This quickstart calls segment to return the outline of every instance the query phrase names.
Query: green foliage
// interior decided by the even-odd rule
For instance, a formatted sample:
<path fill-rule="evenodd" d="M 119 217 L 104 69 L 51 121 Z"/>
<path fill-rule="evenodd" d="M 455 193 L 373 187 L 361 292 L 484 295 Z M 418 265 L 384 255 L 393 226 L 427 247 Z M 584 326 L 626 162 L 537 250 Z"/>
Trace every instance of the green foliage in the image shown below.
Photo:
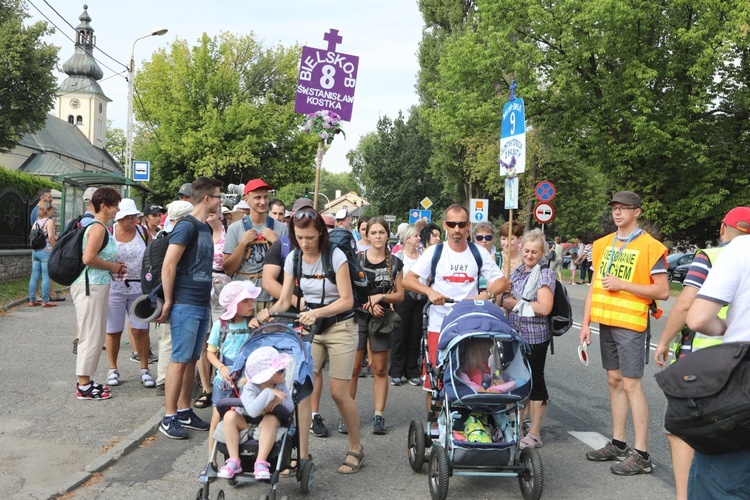
<path fill-rule="evenodd" d="M 377 131 L 363 137 L 355 150 L 349 152 L 348 159 L 353 171 L 354 178 L 363 186 L 363 195 L 372 205 L 368 212 L 379 215 L 390 214 L 408 218 L 408 210 L 418 206 L 420 200 L 426 196 L 430 197 L 437 208 L 441 206 L 442 179 L 430 170 L 429 165 L 432 148 L 429 139 L 420 129 L 420 115 L 416 109 L 412 109 L 407 120 L 400 112 L 395 121 L 385 116 L 377 122 Z"/>
<path fill-rule="evenodd" d="M 195 46 L 190 47 L 186 40 L 176 40 L 169 49 L 158 51 L 136 76 L 137 98 L 136 117 L 144 123 L 153 125 L 141 128 L 135 143 L 134 158 L 152 161 L 153 188 L 166 198 L 171 198 L 181 183 L 191 181 L 199 175 L 211 176 L 229 183 L 238 183 L 259 177 L 274 185 L 284 186 L 297 182 L 310 182 L 314 175 L 314 162 L 317 140 L 303 132 L 301 126 L 306 117 L 293 113 L 295 87 L 300 49 L 280 47 L 264 48 L 252 35 L 242 36 L 224 33 L 212 38 L 204 34 Z"/>
<path fill-rule="evenodd" d="M 500 114 L 511 80 L 517 80 L 519 96 L 525 99 L 527 127 L 536 137 L 527 136 L 527 173 L 521 177 L 522 215 L 529 216 L 533 184 L 545 177 L 558 185 L 557 218 L 552 226 L 563 236 L 604 231 L 612 220 L 606 213 L 607 194 L 620 189 L 632 189 L 644 196 L 644 224 L 658 235 L 700 240 L 705 231 L 715 232 L 716 223 L 731 206 L 750 204 L 748 165 L 750 161 L 750 29 L 750 8 L 747 3 L 728 0 L 675 0 L 670 2 L 601 0 L 546 2 L 535 0 L 420 0 L 420 9 L 425 17 L 418 87 L 433 146 L 432 168 L 444 174 L 446 189 L 457 195 L 462 187 L 466 196 L 500 195 L 499 180 L 494 174 Z"/>
<path fill-rule="evenodd" d="M 126 137 L 125 131 L 119 128 L 114 128 L 111 121 L 107 120 L 106 144 L 105 148 L 114 159 L 121 165 L 125 165 Z"/>
<path fill-rule="evenodd" d="M 6 188 L 11 187 L 15 188 L 21 195 L 33 200 L 36 196 L 39 189 L 46 188 L 60 190 L 62 185 L 50 181 L 44 178 L 21 172 L 12 171 L 0 166 L 0 192 Z"/>
<path fill-rule="evenodd" d="M 23 20 L 29 17 L 21 0 L 5 0 L 0 5 L 0 75 L 0 152 L 8 151 L 13 148 L 24 134 L 34 132 L 43 127 L 49 111 L 53 105 L 57 86 L 52 70 L 57 61 L 57 48 L 42 41 L 44 36 L 52 32 L 43 21 L 29 26 L 23 26 Z"/>

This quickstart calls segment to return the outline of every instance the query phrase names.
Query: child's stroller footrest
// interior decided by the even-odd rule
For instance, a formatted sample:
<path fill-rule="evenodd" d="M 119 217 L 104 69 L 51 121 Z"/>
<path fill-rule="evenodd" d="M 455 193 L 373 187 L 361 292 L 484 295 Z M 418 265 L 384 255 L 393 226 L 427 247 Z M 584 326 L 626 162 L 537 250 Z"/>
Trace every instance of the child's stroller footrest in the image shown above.
<path fill-rule="evenodd" d="M 453 454 L 453 462 L 455 465 L 474 466 L 505 466 L 511 463 L 516 442 L 504 443 L 471 443 L 454 440 L 452 440 Z"/>

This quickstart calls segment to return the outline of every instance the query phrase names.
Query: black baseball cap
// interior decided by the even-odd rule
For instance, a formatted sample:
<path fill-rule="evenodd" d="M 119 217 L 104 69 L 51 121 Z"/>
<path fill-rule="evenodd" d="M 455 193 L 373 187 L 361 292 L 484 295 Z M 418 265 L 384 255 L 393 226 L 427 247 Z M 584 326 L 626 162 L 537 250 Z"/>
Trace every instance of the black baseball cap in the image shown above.
<path fill-rule="evenodd" d="M 166 213 L 166 211 L 162 206 L 153 203 L 148 205 L 145 211 L 146 216 L 147 215 L 154 215 L 162 213 Z"/>

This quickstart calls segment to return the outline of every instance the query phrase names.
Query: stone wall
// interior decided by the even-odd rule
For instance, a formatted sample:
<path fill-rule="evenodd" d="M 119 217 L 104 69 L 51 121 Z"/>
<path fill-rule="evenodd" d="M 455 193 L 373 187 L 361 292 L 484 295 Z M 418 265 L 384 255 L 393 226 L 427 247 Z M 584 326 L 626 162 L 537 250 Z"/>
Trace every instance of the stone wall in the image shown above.
<path fill-rule="evenodd" d="M 18 250 L 0 250 L 0 283 L 11 280 L 30 277 L 32 265 L 31 254 L 31 249 L 22 249 Z"/>

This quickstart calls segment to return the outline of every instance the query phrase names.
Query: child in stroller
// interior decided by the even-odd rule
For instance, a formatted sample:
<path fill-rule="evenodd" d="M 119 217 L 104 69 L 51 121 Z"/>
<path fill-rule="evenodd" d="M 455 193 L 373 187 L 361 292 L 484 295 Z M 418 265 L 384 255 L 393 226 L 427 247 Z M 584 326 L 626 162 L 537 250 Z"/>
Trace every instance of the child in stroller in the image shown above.
<path fill-rule="evenodd" d="M 257 457 L 255 461 L 254 474 L 256 480 L 270 480 L 270 463 L 266 461 L 275 441 L 278 428 L 288 426 L 291 413 L 294 409 L 285 381 L 286 368 L 290 358 L 286 353 L 280 353 L 271 346 L 264 346 L 254 351 L 248 358 L 245 371 L 247 382 L 243 388 L 241 396 L 243 408 L 236 411 L 229 411 L 224 417 L 224 432 L 227 449 L 230 457 L 219 471 L 218 478 L 232 479 L 236 473 L 242 472 L 239 451 L 240 432 L 249 428 L 244 416 L 245 411 L 250 418 L 263 417 L 257 428 L 259 432 Z"/>

